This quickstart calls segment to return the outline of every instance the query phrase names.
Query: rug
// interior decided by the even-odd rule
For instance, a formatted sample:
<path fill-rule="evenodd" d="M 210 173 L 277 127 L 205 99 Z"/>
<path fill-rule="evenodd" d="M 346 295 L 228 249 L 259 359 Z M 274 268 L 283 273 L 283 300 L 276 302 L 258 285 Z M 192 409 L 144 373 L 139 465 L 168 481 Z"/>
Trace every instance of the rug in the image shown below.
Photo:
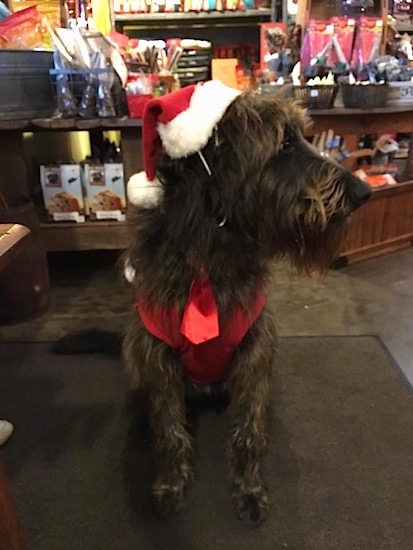
<path fill-rule="evenodd" d="M 413 404 L 411 391 L 379 340 L 374 337 L 292 337 L 280 339 L 274 379 L 269 448 L 265 464 L 265 471 L 272 497 L 272 507 L 267 521 L 258 529 L 248 528 L 239 521 L 231 505 L 226 457 L 228 426 L 226 414 L 210 410 L 201 414 L 196 425 L 196 478 L 190 489 L 188 509 L 172 519 L 161 520 L 153 516 L 148 497 L 151 473 L 151 464 L 147 432 L 137 418 L 120 363 L 117 359 L 100 356 L 52 356 L 46 343 L 0 343 L 0 416 L 14 422 L 15 434 L 2 449 L 16 504 L 31 550 L 359 550 L 411 550 L 413 538 Z"/>

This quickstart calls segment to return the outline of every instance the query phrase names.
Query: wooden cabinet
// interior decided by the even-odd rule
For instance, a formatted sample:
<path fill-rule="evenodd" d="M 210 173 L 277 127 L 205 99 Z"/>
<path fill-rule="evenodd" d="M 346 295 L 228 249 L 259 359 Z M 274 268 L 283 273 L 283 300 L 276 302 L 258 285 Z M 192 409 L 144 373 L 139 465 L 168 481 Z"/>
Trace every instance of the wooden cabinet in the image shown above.
<path fill-rule="evenodd" d="M 118 130 L 120 134 L 125 177 L 126 181 L 133 174 L 141 170 L 142 165 L 141 142 L 141 120 L 125 118 L 119 119 L 77 119 L 52 118 L 46 119 L 8 121 L 0 121 L 0 190 L 9 204 L 14 205 L 23 203 L 30 199 L 30 185 L 24 159 L 24 143 L 23 136 L 24 132 L 68 132 L 87 131 L 91 134 L 100 133 L 105 130 Z M 104 249 L 121 249 L 125 247 L 126 239 L 126 228 L 125 223 L 112 221 L 89 222 L 77 224 L 69 222 L 43 223 L 40 219 L 40 232 L 47 251 L 58 251 Z"/>
<path fill-rule="evenodd" d="M 413 241 L 413 147 L 411 147 L 403 181 L 395 185 L 382 187 L 374 189 L 370 200 L 355 213 L 350 223 L 347 237 L 341 251 L 341 260 L 345 262 L 353 262 L 365 259 L 410 246 Z M 359 135 L 389 132 L 393 133 L 400 132 L 413 134 L 413 106 L 406 107 L 390 107 L 368 110 L 340 108 L 311 112 L 313 122 L 312 133 L 320 132 L 332 129 L 337 133 L 344 136 L 350 148 L 356 146 Z"/>
<path fill-rule="evenodd" d="M 374 189 L 371 199 L 355 213 L 350 223 L 349 231 L 341 252 L 341 259 L 346 262 L 353 262 L 377 256 L 403 248 L 411 246 L 413 242 L 413 180 L 392 186 Z"/>

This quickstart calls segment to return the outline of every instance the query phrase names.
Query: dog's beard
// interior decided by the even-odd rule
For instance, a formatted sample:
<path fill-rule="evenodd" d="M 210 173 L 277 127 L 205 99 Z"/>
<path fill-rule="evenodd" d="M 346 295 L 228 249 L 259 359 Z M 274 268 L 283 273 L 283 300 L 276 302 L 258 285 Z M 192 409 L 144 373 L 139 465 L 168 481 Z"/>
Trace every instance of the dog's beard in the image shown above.
<path fill-rule="evenodd" d="M 347 220 L 351 214 L 352 208 L 347 193 L 343 170 L 331 163 L 319 164 L 310 165 L 302 181 L 295 181 L 295 188 L 299 190 L 295 199 L 293 208 L 291 208 L 291 197 L 283 197 L 281 188 L 279 197 L 276 197 L 276 211 L 280 212 L 289 208 L 287 217 L 282 218 L 278 217 L 275 222 L 277 228 L 276 235 L 275 250 L 288 257 L 294 267 L 312 278 L 324 275 L 338 255 L 346 234 L 348 225 Z"/>

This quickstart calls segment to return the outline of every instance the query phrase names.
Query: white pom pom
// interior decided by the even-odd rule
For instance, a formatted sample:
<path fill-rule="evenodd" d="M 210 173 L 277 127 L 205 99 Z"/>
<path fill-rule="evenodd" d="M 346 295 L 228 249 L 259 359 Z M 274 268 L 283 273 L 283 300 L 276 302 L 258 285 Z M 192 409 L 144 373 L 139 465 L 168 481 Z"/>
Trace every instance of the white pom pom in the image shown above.
<path fill-rule="evenodd" d="M 161 182 L 155 178 L 152 182 L 148 180 L 145 172 L 141 172 L 133 175 L 129 180 L 127 186 L 127 195 L 130 203 L 144 208 L 154 208 L 161 202 L 163 190 Z"/>
<path fill-rule="evenodd" d="M 132 266 L 129 260 L 130 259 L 126 259 L 124 266 L 124 274 L 125 278 L 129 283 L 133 283 L 135 279 L 136 272 L 134 268 Z"/>

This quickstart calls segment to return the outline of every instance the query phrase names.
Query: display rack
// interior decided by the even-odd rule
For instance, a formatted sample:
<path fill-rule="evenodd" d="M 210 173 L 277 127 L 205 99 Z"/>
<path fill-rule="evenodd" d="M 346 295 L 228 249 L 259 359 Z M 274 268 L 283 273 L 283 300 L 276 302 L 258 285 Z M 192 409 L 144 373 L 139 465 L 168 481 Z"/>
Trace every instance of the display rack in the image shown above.
<path fill-rule="evenodd" d="M 181 24 L 188 23 L 192 28 L 203 27 L 210 27 L 216 25 L 221 25 L 229 26 L 234 25 L 239 26 L 244 22 L 248 24 L 264 22 L 270 20 L 271 16 L 271 9 L 263 8 L 244 11 L 206 12 L 192 12 L 133 14 L 112 14 L 112 20 L 114 27 L 121 27 L 125 30 L 134 29 L 148 29 L 155 25 L 163 29 L 174 28 Z"/>
<path fill-rule="evenodd" d="M 236 10 L 201 12 L 150 13 L 134 14 L 114 14 L 113 1 L 110 2 L 112 28 L 133 38 L 164 39 L 169 37 L 180 38 L 193 38 L 211 41 L 214 45 L 235 44 L 242 44 L 254 42 L 258 43 L 259 37 L 259 27 L 260 23 L 271 21 L 274 8 L 261 8 L 242 11 Z"/>
<path fill-rule="evenodd" d="M 129 35 L 133 35 L 137 33 L 145 33 L 149 35 L 156 31 L 176 31 L 180 29 L 207 29 L 213 34 L 216 29 L 252 27 L 271 20 L 273 8 L 266 8 L 252 9 L 243 11 L 239 10 L 213 11 L 209 12 L 203 11 L 157 13 L 125 14 L 118 14 L 114 12 L 113 1 L 110 2 L 112 28 Z"/>

